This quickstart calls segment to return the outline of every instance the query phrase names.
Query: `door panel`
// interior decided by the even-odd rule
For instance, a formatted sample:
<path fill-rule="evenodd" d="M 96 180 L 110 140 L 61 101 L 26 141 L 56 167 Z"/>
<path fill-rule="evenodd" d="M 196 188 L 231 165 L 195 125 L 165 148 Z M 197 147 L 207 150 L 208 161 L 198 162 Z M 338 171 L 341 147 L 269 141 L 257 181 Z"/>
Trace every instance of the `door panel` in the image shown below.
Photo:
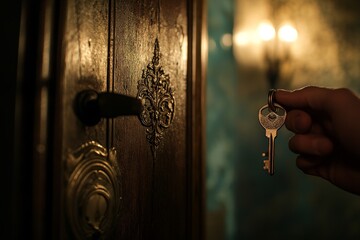
<path fill-rule="evenodd" d="M 59 118 L 62 127 L 58 137 L 62 147 L 60 152 L 61 156 L 56 172 L 58 177 L 57 182 L 61 191 L 59 200 L 55 199 L 60 206 L 58 214 L 60 218 L 59 229 L 55 231 L 55 238 L 64 239 L 86 239 L 97 235 L 97 231 L 90 228 L 96 228 L 96 221 L 91 216 L 91 207 L 96 211 L 101 208 L 92 207 L 94 201 L 105 202 L 102 194 L 96 194 L 96 186 L 104 187 L 98 179 L 108 175 L 100 174 L 97 178 L 95 172 L 105 171 L 103 165 L 107 157 L 108 147 L 108 120 L 103 120 L 93 127 L 87 127 L 79 121 L 74 112 L 74 100 L 80 91 L 91 89 L 100 92 L 108 91 L 108 60 L 109 50 L 108 46 L 109 24 L 109 11 L 110 7 L 108 1 L 83 0 L 69 1 L 64 6 L 64 33 L 62 43 L 62 51 L 63 65 L 61 70 L 60 86 L 61 90 L 60 101 L 62 112 Z M 107 221 L 99 226 L 100 230 L 107 230 Z M 104 161 L 97 162 L 93 159 L 103 159 Z M 94 153 L 100 152 L 96 157 Z M 86 165 L 91 162 L 95 161 L 90 165 Z"/>
<path fill-rule="evenodd" d="M 63 75 L 61 80 L 62 84 L 62 104 L 63 108 L 62 119 L 62 126 L 63 152 L 65 157 L 68 151 L 76 148 L 89 141 L 95 140 L 101 145 L 106 146 L 106 121 L 103 121 L 93 127 L 86 127 L 75 117 L 73 106 L 75 97 L 78 92 L 87 89 L 93 89 L 100 92 L 107 91 L 108 87 L 107 81 L 108 77 L 108 38 L 109 6 L 107 1 L 85 0 L 78 0 L 74 1 L 67 1 L 64 31 L 63 46 Z"/>
<path fill-rule="evenodd" d="M 130 195 L 124 194 L 124 205 L 131 206 L 132 211 L 121 214 L 117 232 L 126 238 L 136 235 L 142 238 L 150 236 L 161 239 L 176 233 L 178 239 L 184 238 L 186 231 L 186 163 L 185 152 L 186 120 L 185 116 L 186 106 L 186 60 L 181 57 L 187 54 L 184 40 L 186 32 L 186 2 L 182 1 L 162 1 L 150 0 L 133 3 L 132 1 L 116 3 L 115 38 L 115 62 L 114 66 L 115 78 L 115 92 L 134 96 L 138 96 L 141 81 L 159 81 L 161 77 L 168 75 L 171 90 L 163 88 L 169 94 L 173 89 L 174 107 L 171 112 L 175 114 L 168 127 L 161 129 L 156 137 L 159 142 L 157 147 L 153 140 L 148 141 L 147 137 L 151 138 L 155 135 L 145 133 L 160 122 L 150 112 L 157 111 L 160 116 L 170 112 L 163 111 L 154 102 L 164 99 L 157 90 L 148 88 L 142 99 L 152 98 L 153 104 L 146 105 L 150 108 L 148 117 L 152 123 L 150 127 L 143 126 L 138 117 L 114 119 L 114 145 L 123 150 L 119 160 L 123 170 L 123 191 Z M 156 67 L 162 67 L 164 72 L 156 71 Z M 171 16 L 167 15 L 167 9 L 172 9 Z M 152 78 L 152 74 L 158 74 L 158 78 Z M 155 64 L 157 56 L 160 64 Z"/>
<path fill-rule="evenodd" d="M 61 144 L 55 147 L 53 219 L 53 238 L 60 239 L 201 239 L 202 189 L 202 120 L 200 116 L 202 109 L 201 50 L 201 30 L 193 26 L 201 26 L 201 1 L 154 0 L 124 1 L 69 0 L 62 3 L 61 19 L 63 23 L 62 28 L 60 53 L 60 62 L 57 100 L 59 104 L 57 115 L 55 137 Z M 103 119 L 94 126 L 87 126 L 78 119 L 74 111 L 74 102 L 78 93 L 89 89 L 97 91 L 130 96 L 142 100 L 143 110 L 139 116 L 122 116 L 112 119 Z M 116 104 L 112 102 L 111 107 L 117 108 Z"/>

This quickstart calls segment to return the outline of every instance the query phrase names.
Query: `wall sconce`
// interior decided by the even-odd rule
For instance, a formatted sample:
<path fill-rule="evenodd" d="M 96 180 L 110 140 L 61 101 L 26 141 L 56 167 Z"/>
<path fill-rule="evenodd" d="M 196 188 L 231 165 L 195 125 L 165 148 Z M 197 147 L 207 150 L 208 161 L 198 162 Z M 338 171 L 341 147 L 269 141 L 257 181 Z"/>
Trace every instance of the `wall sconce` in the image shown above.
<path fill-rule="evenodd" d="M 240 49 L 238 54 L 238 59 L 245 64 L 256 65 L 262 65 L 260 61 L 265 65 L 266 77 L 270 88 L 276 88 L 281 76 L 283 66 L 291 61 L 291 52 L 292 46 L 296 41 L 298 37 L 298 31 L 294 26 L 288 23 L 282 24 L 276 27 L 269 21 L 262 21 L 254 28 L 237 32 L 234 36 L 234 42 Z"/>
<path fill-rule="evenodd" d="M 260 38 L 263 43 L 265 64 L 266 64 L 266 75 L 268 83 L 270 88 L 276 88 L 281 72 L 281 68 L 283 64 L 291 60 L 291 45 L 297 40 L 298 34 L 297 30 L 292 25 L 288 24 L 284 24 L 279 27 L 278 30 L 268 21 L 265 21 L 259 24 L 257 31 Z"/>

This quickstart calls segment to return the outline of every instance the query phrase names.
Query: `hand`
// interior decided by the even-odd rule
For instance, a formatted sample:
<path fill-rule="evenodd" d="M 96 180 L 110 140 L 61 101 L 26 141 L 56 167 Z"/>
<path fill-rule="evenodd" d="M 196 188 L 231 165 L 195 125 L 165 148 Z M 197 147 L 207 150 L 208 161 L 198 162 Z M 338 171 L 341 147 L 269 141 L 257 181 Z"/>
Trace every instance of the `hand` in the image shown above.
<path fill-rule="evenodd" d="M 354 93 L 347 89 L 332 89 L 316 87 L 308 87 L 291 92 L 283 90 L 278 90 L 275 94 L 275 101 L 284 107 L 287 111 L 286 128 L 296 134 L 289 140 L 289 149 L 298 154 L 296 161 L 297 165 L 304 173 L 321 177 L 329 181 L 335 185 L 347 191 L 360 195 L 360 100 Z"/>

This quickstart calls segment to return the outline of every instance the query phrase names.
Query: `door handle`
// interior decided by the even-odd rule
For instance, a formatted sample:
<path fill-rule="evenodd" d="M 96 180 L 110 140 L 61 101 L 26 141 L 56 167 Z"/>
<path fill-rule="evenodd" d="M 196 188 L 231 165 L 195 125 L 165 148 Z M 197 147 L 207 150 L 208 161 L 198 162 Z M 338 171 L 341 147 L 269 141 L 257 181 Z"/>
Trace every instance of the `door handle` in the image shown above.
<path fill-rule="evenodd" d="M 93 126 L 99 123 L 102 118 L 114 118 L 119 116 L 140 115 L 143 109 L 143 105 L 141 100 L 134 97 L 108 92 L 98 92 L 94 90 L 85 90 L 78 93 L 75 98 L 74 105 L 74 109 L 75 113 L 78 118 L 84 125 L 89 126 Z"/>

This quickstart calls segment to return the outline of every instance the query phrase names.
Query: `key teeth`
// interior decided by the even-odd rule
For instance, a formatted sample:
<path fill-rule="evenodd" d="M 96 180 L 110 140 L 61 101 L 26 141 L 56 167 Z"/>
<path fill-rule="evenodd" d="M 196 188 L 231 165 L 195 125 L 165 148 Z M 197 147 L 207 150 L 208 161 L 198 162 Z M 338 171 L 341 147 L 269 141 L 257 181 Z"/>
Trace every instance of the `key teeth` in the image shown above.
<path fill-rule="evenodd" d="M 272 175 L 271 172 L 270 165 L 270 161 L 271 160 L 267 159 L 263 161 L 264 164 L 263 169 L 269 173 L 271 175 Z M 262 156 L 265 157 L 269 157 L 269 152 L 266 152 L 262 153 Z"/>
<path fill-rule="evenodd" d="M 266 170 L 270 171 L 268 170 L 270 170 L 269 161 L 270 160 L 265 160 L 263 161 L 264 165 L 263 169 Z"/>
<path fill-rule="evenodd" d="M 268 160 L 264 160 L 264 165 L 263 169 L 267 171 L 271 177 L 272 176 L 274 175 L 274 173 L 275 172 L 271 171 L 270 166 L 270 161 Z"/>

